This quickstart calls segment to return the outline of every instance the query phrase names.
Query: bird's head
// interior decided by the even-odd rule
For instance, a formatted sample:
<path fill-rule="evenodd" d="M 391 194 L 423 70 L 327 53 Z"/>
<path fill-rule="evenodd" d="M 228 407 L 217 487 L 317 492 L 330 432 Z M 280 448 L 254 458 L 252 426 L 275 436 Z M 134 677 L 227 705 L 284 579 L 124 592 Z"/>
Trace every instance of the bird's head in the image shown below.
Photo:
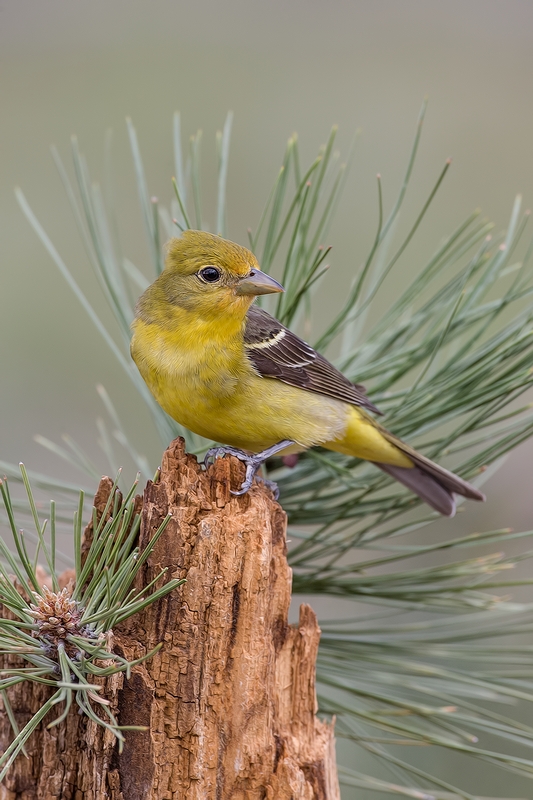
<path fill-rule="evenodd" d="M 185 230 L 181 237 L 172 239 L 168 245 L 165 269 L 156 281 L 167 302 L 175 306 L 194 311 L 204 317 L 219 317 L 227 313 L 243 317 L 256 296 L 283 291 L 283 287 L 276 281 L 261 270 L 253 253 L 244 247 L 213 234 L 201 231 Z"/>

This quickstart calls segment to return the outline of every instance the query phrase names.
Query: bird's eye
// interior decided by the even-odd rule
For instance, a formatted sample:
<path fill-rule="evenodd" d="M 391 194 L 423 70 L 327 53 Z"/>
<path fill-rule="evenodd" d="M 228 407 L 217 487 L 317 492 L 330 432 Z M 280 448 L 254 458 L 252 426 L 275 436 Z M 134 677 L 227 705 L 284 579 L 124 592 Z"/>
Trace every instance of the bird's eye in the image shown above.
<path fill-rule="evenodd" d="M 221 272 L 218 268 L 211 266 L 203 268 L 198 272 L 198 276 L 204 281 L 208 283 L 213 283 L 219 280 L 221 276 Z"/>

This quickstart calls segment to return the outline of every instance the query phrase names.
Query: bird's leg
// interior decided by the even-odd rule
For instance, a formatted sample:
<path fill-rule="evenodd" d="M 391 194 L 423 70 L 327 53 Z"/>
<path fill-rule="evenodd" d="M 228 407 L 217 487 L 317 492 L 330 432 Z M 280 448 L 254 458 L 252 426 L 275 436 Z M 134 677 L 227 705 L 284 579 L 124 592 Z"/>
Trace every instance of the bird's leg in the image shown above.
<path fill-rule="evenodd" d="M 237 496 L 245 494 L 251 487 L 256 473 L 263 463 L 270 457 L 275 455 L 282 450 L 294 444 L 293 440 L 284 440 L 256 454 L 251 455 L 242 450 L 228 446 L 217 446 L 208 450 L 204 458 L 204 464 L 206 467 L 217 458 L 226 455 L 232 455 L 244 463 L 246 467 L 246 472 L 245 479 L 239 491 L 231 491 L 232 494 Z M 272 490 L 277 500 L 279 493 L 277 485 L 273 482 L 261 479 Z"/>

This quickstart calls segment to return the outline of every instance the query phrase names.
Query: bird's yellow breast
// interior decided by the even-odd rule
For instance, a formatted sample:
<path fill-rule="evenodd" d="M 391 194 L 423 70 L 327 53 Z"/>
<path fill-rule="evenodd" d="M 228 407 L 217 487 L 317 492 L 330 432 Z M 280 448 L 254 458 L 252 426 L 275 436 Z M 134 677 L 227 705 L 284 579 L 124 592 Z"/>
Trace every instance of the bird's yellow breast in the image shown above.
<path fill-rule="evenodd" d="M 143 377 L 164 409 L 172 415 L 179 414 L 178 419 L 189 410 L 193 411 L 198 400 L 216 405 L 234 394 L 244 371 L 240 362 L 237 331 L 221 330 L 228 326 L 218 325 L 217 334 L 200 320 L 170 327 L 137 319 L 133 324 L 134 333 L 131 346 L 132 355 Z"/>

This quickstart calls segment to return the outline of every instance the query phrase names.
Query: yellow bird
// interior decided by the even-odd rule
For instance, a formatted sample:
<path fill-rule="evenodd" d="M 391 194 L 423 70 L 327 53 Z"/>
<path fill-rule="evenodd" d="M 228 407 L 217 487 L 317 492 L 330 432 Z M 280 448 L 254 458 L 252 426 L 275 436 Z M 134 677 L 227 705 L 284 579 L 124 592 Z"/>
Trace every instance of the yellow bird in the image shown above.
<path fill-rule="evenodd" d="M 380 413 L 365 395 L 364 388 L 351 382 L 309 345 L 252 302 L 259 295 L 284 291 L 281 285 L 261 270 L 255 257 L 248 249 L 215 235 L 189 229 L 169 243 L 165 269 L 138 301 L 131 345 L 131 355 L 151 392 L 164 410 L 184 427 L 226 446 L 210 450 L 205 460 L 230 452 L 246 463 L 246 479 L 237 495 L 248 490 L 261 463 L 275 453 L 289 454 L 317 446 L 373 462 L 381 469 L 401 482 L 437 511 L 451 517 L 455 512 L 454 493 L 476 500 L 485 500 L 484 495 L 470 484 L 424 457 L 378 424 L 368 412 Z"/>

